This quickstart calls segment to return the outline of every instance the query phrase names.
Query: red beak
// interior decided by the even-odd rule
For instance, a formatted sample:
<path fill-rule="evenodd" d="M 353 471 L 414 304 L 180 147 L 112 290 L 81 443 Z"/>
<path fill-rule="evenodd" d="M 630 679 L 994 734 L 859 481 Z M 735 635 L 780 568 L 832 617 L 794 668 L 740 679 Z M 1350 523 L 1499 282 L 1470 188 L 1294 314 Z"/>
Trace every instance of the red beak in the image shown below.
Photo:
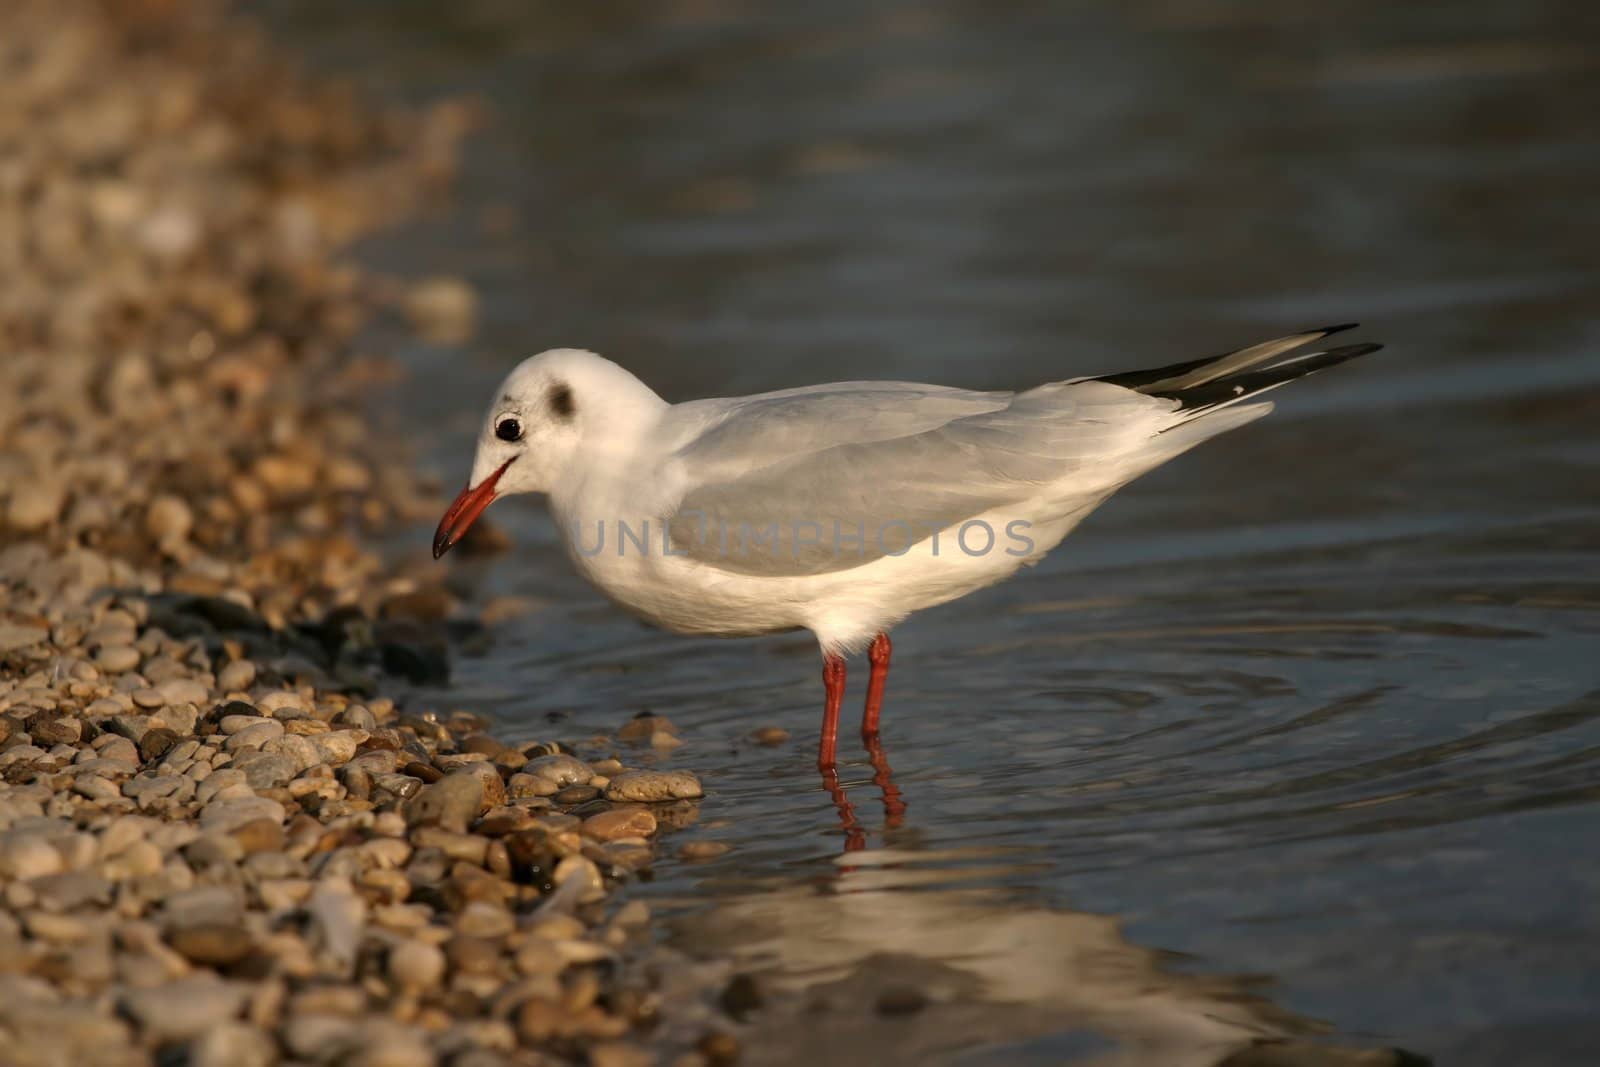
<path fill-rule="evenodd" d="M 443 516 L 436 530 L 433 542 L 433 556 L 437 560 L 459 541 L 482 513 L 497 498 L 496 487 L 499 479 L 516 457 L 507 461 L 475 487 L 468 487 L 459 494 Z"/>

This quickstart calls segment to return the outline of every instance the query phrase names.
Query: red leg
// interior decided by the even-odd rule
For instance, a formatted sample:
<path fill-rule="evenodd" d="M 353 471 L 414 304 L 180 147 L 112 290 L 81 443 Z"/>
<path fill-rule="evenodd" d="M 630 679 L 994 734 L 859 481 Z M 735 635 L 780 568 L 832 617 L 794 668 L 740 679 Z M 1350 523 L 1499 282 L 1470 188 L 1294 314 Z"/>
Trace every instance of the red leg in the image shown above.
<path fill-rule="evenodd" d="M 838 722 L 846 678 L 846 665 L 843 657 L 827 653 L 824 657 L 823 676 L 825 687 L 825 706 L 819 750 L 818 767 L 826 772 L 835 768 Z"/>
<path fill-rule="evenodd" d="M 870 675 L 862 725 L 862 738 L 870 747 L 879 735 L 879 722 L 882 700 L 893 647 L 887 633 L 879 633 L 869 648 Z"/>

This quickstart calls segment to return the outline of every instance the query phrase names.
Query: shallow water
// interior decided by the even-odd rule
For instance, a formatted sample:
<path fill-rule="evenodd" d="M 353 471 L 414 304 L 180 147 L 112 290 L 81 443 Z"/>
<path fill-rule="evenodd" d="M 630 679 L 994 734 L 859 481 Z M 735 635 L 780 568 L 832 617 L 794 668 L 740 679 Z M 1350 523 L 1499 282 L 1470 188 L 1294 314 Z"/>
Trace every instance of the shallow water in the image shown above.
<path fill-rule="evenodd" d="M 1186 359 L 1307 326 L 1358 317 L 1387 351 L 1281 392 L 1274 417 L 1204 447 L 1122 491 L 1035 571 L 900 626 L 884 722 L 892 810 L 853 736 L 843 746 L 848 826 L 811 766 L 821 693 L 814 645 L 803 635 L 727 643 L 657 634 L 620 615 L 571 573 L 537 505 L 496 505 L 519 550 L 487 566 L 455 566 L 462 587 L 538 598 L 540 610 L 501 629 L 442 699 L 494 712 L 514 736 L 582 738 L 646 707 L 672 717 L 688 744 L 667 762 L 699 770 L 709 789 L 689 837 L 727 841 L 735 850 L 700 866 L 665 860 L 636 892 L 666 910 L 679 945 L 732 956 L 769 982 L 772 1004 L 747 1036 L 754 1061 L 879 1062 L 887 1052 L 968 1063 L 1216 1063 L 1257 1037 L 1309 1034 L 1322 1019 L 1335 1047 L 1403 1047 L 1447 1063 L 1573 1063 L 1600 1042 L 1600 665 L 1600 131 L 1600 53 L 1585 4 L 1465 2 L 1444 6 L 1142 2 L 1119 5 L 742 5 L 302 4 L 274 3 L 278 28 L 321 63 L 406 97 L 476 90 L 496 112 L 468 162 L 459 206 L 368 251 L 397 272 L 465 274 L 485 297 L 481 332 L 464 353 L 412 347 L 404 410 L 428 463 L 457 484 L 489 389 L 522 356 L 567 343 L 612 354 L 673 400 L 862 376 L 1002 387 Z M 873 1007 L 902 986 L 936 1001 L 900 1017 Z M 762 749 L 745 738 L 766 724 L 791 731 L 789 745 Z"/>

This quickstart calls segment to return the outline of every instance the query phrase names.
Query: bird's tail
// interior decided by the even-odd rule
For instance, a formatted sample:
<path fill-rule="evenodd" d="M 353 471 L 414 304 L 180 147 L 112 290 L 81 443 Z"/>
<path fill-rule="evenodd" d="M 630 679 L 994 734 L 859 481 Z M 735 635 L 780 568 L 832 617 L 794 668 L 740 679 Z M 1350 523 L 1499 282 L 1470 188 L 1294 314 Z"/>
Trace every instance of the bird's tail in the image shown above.
<path fill-rule="evenodd" d="M 1371 343 L 1357 344 L 1293 355 L 1286 354 L 1338 332 L 1354 328 L 1358 324 L 1350 323 L 1297 333 L 1217 356 L 1146 370 L 1110 375 L 1096 379 L 1148 395 L 1177 400 L 1180 419 L 1173 428 L 1254 397 L 1296 379 L 1381 349 L 1382 345 Z"/>

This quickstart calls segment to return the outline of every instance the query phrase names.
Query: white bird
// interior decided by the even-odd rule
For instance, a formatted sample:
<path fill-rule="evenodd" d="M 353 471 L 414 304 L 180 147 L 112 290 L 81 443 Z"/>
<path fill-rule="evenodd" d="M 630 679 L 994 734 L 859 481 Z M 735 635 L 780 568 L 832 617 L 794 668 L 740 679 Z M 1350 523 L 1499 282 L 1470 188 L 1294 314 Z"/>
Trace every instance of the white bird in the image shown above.
<path fill-rule="evenodd" d="M 1215 357 L 1149 370 L 1049 383 L 1021 392 L 981 392 L 906 382 L 841 382 L 748 396 L 669 404 L 629 372 L 593 352 L 558 348 L 526 359 L 505 379 L 488 411 L 468 483 L 438 525 L 432 551 L 441 557 L 499 495 L 545 492 L 571 557 L 582 574 L 620 606 L 648 622 L 679 633 L 742 636 L 808 628 L 821 644 L 826 698 L 818 765 L 833 768 L 846 655 L 868 646 L 871 671 L 861 732 L 870 749 L 875 743 L 891 648 L 888 630 L 912 613 L 982 589 L 1043 558 L 1081 520 L 1120 487 L 1203 441 L 1268 414 L 1271 403 L 1246 402 L 1281 384 L 1382 347 L 1360 344 L 1295 355 L 1289 353 L 1350 325 L 1295 334 Z"/>

